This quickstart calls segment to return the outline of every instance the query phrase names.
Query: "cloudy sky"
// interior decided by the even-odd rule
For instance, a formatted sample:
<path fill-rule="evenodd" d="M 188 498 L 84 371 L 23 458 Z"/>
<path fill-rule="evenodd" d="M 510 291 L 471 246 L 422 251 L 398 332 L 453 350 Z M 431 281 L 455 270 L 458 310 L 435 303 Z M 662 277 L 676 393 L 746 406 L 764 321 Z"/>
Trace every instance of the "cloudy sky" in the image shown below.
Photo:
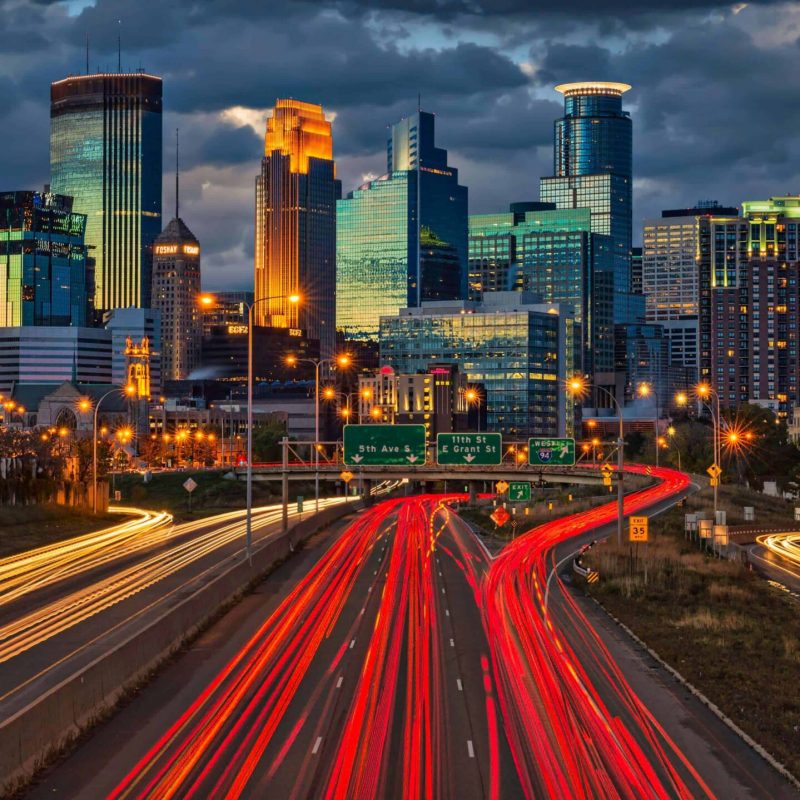
<path fill-rule="evenodd" d="M 253 186 L 261 154 L 265 113 L 279 95 L 321 103 L 333 120 L 336 165 L 345 192 L 385 168 L 385 127 L 415 108 L 419 91 L 424 109 L 437 113 L 437 138 L 469 189 L 471 212 L 502 211 L 510 201 L 538 198 L 538 178 L 552 172 L 552 123 L 562 107 L 551 86 L 559 82 L 588 79 L 625 81 L 634 85 L 625 100 L 634 120 L 634 231 L 645 217 L 706 198 L 734 205 L 745 199 L 800 192 L 800 5 L 766 1 L 720 5 L 712 0 L 559 0 L 355 0 L 304 2 L 289 0 L 0 0 L 0 189 L 37 188 L 48 180 L 49 81 L 84 70 L 86 34 L 91 38 L 91 68 L 116 69 L 117 34 L 121 34 L 123 69 L 144 68 L 165 78 L 165 216 L 173 203 L 173 130 L 180 127 L 183 171 L 181 214 L 204 245 L 203 267 L 206 289 L 245 288 L 251 285 Z"/>

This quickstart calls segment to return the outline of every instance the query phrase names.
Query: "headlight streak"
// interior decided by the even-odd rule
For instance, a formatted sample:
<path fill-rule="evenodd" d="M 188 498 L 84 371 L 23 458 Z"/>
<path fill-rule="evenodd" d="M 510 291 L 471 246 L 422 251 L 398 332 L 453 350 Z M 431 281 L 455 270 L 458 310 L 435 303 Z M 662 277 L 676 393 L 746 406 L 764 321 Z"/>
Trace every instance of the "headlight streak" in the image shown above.
<path fill-rule="evenodd" d="M 774 533 L 758 536 L 756 541 L 775 555 L 791 563 L 793 567 L 800 568 L 800 532 L 783 532 L 781 533 Z M 800 577 L 800 572 L 794 572 L 798 577 Z"/>

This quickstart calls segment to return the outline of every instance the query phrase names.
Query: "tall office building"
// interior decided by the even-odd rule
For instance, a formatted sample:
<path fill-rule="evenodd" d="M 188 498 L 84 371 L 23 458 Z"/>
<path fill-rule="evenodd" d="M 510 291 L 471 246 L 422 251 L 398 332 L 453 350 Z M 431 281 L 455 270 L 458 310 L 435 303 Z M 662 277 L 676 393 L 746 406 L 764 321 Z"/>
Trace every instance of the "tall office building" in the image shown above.
<path fill-rule="evenodd" d="M 642 291 L 646 300 L 646 318 L 648 322 L 662 324 L 669 344 L 670 363 L 684 367 L 695 381 L 699 376 L 701 239 L 713 218 L 738 216 L 738 209 L 723 207 L 714 202 L 705 202 L 693 208 L 664 210 L 660 218 L 649 219 L 644 221 L 641 272 Z"/>
<path fill-rule="evenodd" d="M 150 301 L 151 276 L 150 246 L 161 231 L 162 130 L 162 78 L 138 73 L 96 74 L 69 77 L 51 84 L 50 170 L 52 192 L 73 196 L 75 211 L 86 215 L 86 243 L 95 262 L 95 306 L 99 311 L 132 306 L 147 307 Z"/>
<path fill-rule="evenodd" d="M 337 204 L 337 326 L 350 339 L 377 340 L 380 316 L 398 313 L 398 309 L 427 301 L 460 299 L 467 295 L 467 188 L 458 184 L 458 170 L 448 165 L 447 151 L 435 146 L 435 116 L 421 111 L 393 125 L 387 144 L 387 173 L 351 192 Z"/>
<path fill-rule="evenodd" d="M 610 237 L 591 232 L 591 213 L 589 209 L 555 209 L 553 204 L 533 203 L 512 204 L 509 213 L 469 215 L 469 280 L 472 297 L 481 297 L 484 291 L 511 290 L 532 292 L 545 302 L 562 304 L 570 310 L 581 327 L 581 355 L 577 368 L 593 377 L 596 384 L 607 384 L 614 369 L 613 281 Z"/>
<path fill-rule="evenodd" d="M 278 99 L 267 123 L 264 155 L 256 184 L 255 253 L 255 318 L 258 325 L 302 329 L 306 335 L 319 341 L 324 356 L 328 357 L 333 353 L 335 338 L 336 240 L 336 201 L 341 195 L 341 186 L 335 175 L 331 126 L 325 118 L 322 106 L 289 99 Z M 298 291 L 302 297 L 301 304 L 291 304 L 287 298 Z"/>
<path fill-rule="evenodd" d="M 72 198 L 46 192 L 41 193 L 30 191 L 0 193 L 0 327 L 21 326 L 87 326 L 91 317 L 91 303 L 94 285 L 91 263 L 88 259 L 84 238 L 86 216 L 72 211 Z"/>
<path fill-rule="evenodd" d="M 592 215 L 592 231 L 611 237 L 615 298 L 615 322 L 631 322 L 630 316 L 637 316 L 639 304 L 631 301 L 630 265 L 632 238 L 632 124 L 629 112 L 622 110 L 622 95 L 631 88 L 628 84 L 609 82 L 580 82 L 558 85 L 555 90 L 564 95 L 565 109 L 564 116 L 555 122 L 554 160 L 554 175 L 540 180 L 540 197 L 542 201 L 555 203 L 558 208 L 590 208 Z"/>
<path fill-rule="evenodd" d="M 566 380 L 577 371 L 580 343 L 572 310 L 556 304 L 539 303 L 537 297 L 524 292 L 486 292 L 481 302 L 463 301 L 424 302 L 420 307 L 404 308 L 394 315 L 382 316 L 380 322 L 380 361 L 401 373 L 425 372 L 432 361 L 456 364 L 470 383 L 480 383 L 485 387 L 487 429 L 519 437 L 530 435 L 561 436 L 575 434 L 575 404 L 563 387 Z"/>
<path fill-rule="evenodd" d="M 161 316 L 161 367 L 163 380 L 183 380 L 199 365 L 203 325 L 202 314 L 198 301 L 201 290 L 200 243 L 181 219 L 177 215 L 156 239 L 153 249 L 153 267 L 152 308 L 159 311 Z"/>

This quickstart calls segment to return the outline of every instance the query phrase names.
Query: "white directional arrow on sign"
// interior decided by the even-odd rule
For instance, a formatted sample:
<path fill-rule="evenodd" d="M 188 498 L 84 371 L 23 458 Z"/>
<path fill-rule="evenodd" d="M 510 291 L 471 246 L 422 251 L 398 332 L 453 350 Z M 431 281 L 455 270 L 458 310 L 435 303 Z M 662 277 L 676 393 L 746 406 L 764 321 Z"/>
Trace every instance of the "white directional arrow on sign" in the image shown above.
<path fill-rule="evenodd" d="M 412 464 L 418 460 L 416 455 L 409 455 L 408 457 L 407 455 L 407 460 Z"/>
<path fill-rule="evenodd" d="M 363 456 L 357 455 L 353 455 L 351 460 L 355 462 L 356 463 L 358 463 L 363 460 Z"/>
<path fill-rule="evenodd" d="M 464 456 L 465 460 L 469 463 L 470 463 L 475 459 L 475 455 L 469 454 Z"/>

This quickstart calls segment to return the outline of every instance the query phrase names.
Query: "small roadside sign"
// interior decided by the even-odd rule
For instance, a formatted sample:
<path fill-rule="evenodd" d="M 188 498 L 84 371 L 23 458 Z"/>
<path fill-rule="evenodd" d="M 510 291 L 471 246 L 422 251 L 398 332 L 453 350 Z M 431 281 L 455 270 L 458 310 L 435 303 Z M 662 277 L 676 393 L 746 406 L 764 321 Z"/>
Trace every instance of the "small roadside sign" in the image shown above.
<path fill-rule="evenodd" d="M 648 542 L 649 521 L 647 516 L 631 516 L 629 519 L 629 542 Z"/>
<path fill-rule="evenodd" d="M 496 491 L 498 494 L 502 494 L 506 492 L 509 488 L 508 482 L 501 480 L 496 483 L 495 486 Z"/>
<path fill-rule="evenodd" d="M 352 472 L 345 470 L 340 473 L 340 479 L 347 484 L 352 480 L 354 476 Z"/>
<path fill-rule="evenodd" d="M 507 523 L 510 518 L 510 515 L 506 509 L 500 506 L 490 515 L 491 518 L 499 528 Z"/>
<path fill-rule="evenodd" d="M 508 496 L 508 500 L 516 502 L 523 502 L 530 501 L 531 497 L 531 484 L 527 481 L 514 482 L 509 483 Z"/>
<path fill-rule="evenodd" d="M 302 514 L 303 510 L 304 496 L 297 495 L 297 512 L 298 514 Z"/>
<path fill-rule="evenodd" d="M 722 472 L 721 468 L 718 464 L 714 463 L 706 470 L 709 475 L 712 479 L 718 479 Z"/>
<path fill-rule="evenodd" d="M 198 484 L 190 476 L 182 485 L 185 490 L 190 494 L 196 489 Z"/>

